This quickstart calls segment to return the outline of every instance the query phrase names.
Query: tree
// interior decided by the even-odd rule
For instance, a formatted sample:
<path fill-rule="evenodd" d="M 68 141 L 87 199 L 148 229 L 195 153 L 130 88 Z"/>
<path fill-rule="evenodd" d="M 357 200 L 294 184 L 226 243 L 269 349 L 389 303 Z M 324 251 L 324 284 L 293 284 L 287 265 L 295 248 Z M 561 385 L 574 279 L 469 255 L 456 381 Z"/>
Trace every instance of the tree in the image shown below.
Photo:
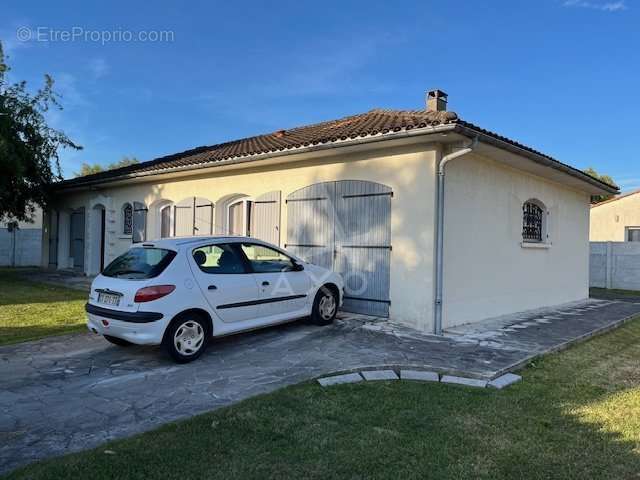
<path fill-rule="evenodd" d="M 583 172 L 599 180 L 612 186 L 617 187 L 617 185 L 611 176 L 604 174 L 599 174 L 596 170 L 590 167 Z M 607 194 L 605 195 L 595 195 L 591 196 L 591 203 L 599 203 L 613 197 L 613 194 Z"/>
<path fill-rule="evenodd" d="M 89 164 L 85 162 L 83 162 L 81 166 L 81 168 L 79 172 L 75 172 L 74 174 L 76 177 L 89 175 L 101 172 L 103 171 L 103 167 L 99 164 Z"/>
<path fill-rule="evenodd" d="M 119 161 L 111 164 L 108 167 L 109 170 L 137 164 L 139 163 L 139 160 L 134 156 L 130 157 L 126 156 L 122 156 L 124 157 Z"/>
<path fill-rule="evenodd" d="M 82 163 L 81 168 L 79 172 L 75 172 L 76 177 L 89 175 L 101 172 L 107 170 L 111 170 L 132 165 L 139 163 L 136 157 L 130 157 L 124 156 L 120 161 L 112 163 L 105 167 L 99 164 L 94 164 Z"/>
<path fill-rule="evenodd" d="M 54 89 L 54 80 L 48 75 L 44 75 L 44 86 L 34 93 L 27 92 L 26 82 L 10 83 L 6 76 L 10 69 L 6 63 L 1 41 L 0 44 L 0 221 L 9 218 L 26 221 L 30 220 L 37 204 L 45 209 L 50 200 L 53 183 L 61 179 L 59 153 L 62 148 L 69 148 L 78 150 L 82 148 L 69 139 L 63 132 L 52 128 L 47 123 L 45 115 L 50 108 L 62 109 Z"/>

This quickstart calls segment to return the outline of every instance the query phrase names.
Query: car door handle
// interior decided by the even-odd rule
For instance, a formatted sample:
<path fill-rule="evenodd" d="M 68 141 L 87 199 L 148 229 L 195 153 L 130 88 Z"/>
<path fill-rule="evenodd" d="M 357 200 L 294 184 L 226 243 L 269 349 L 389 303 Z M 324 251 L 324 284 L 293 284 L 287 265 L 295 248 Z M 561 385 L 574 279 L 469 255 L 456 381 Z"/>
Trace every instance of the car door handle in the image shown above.
<path fill-rule="evenodd" d="M 217 290 L 217 286 L 215 285 L 209 285 L 208 288 L 208 290 Z"/>
<path fill-rule="evenodd" d="M 262 284 L 262 286 L 269 286 L 270 284 L 271 283 L 267 281 L 263 281 Z"/>

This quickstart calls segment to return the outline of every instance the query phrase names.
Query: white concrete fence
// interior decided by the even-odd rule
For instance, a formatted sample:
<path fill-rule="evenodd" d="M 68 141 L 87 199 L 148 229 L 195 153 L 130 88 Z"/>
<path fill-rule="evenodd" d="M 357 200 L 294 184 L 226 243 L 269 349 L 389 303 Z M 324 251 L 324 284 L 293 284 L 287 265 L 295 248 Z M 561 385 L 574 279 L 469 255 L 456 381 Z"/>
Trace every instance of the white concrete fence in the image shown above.
<path fill-rule="evenodd" d="M 42 230 L 39 228 L 15 229 L 11 232 L 6 228 L 0 228 L 0 266 L 39 266 L 41 262 L 41 250 Z"/>
<path fill-rule="evenodd" d="M 640 242 L 590 242 L 590 286 L 595 287 L 613 289 L 640 290 Z"/>

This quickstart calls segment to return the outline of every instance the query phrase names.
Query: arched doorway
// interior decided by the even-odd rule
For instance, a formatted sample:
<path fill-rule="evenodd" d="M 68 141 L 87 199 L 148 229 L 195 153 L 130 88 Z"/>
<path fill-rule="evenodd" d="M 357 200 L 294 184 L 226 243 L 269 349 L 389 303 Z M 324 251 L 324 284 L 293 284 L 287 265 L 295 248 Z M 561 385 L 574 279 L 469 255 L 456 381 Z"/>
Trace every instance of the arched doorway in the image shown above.
<path fill-rule="evenodd" d="M 215 220 L 215 233 L 223 235 L 247 235 L 249 226 L 248 223 L 248 218 L 250 218 L 251 200 L 248 195 L 241 193 L 235 193 L 219 198 L 216 203 Z"/>
<path fill-rule="evenodd" d="M 333 270 L 341 274 L 345 281 L 345 295 L 344 310 L 353 312 L 385 317 L 389 315 L 389 305 L 391 245 L 391 200 L 393 193 L 390 187 L 370 181 L 346 180 L 310 185 L 294 192 L 287 197 L 287 249 L 308 261 Z"/>
<path fill-rule="evenodd" d="M 174 236 L 174 215 L 174 202 L 166 199 L 158 199 L 149 206 L 148 210 L 146 230 L 146 240 L 152 240 Z"/>

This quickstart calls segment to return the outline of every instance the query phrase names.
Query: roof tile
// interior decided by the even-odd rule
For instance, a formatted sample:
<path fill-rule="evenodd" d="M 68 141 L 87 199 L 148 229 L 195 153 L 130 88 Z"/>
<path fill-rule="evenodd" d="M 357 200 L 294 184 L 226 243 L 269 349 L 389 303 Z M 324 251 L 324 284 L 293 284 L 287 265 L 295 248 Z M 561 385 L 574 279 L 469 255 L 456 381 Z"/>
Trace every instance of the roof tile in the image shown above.
<path fill-rule="evenodd" d="M 304 146 L 312 146 L 356 138 L 448 124 L 457 124 L 511 144 L 562 165 L 555 159 L 507 138 L 459 119 L 455 112 L 419 110 L 415 111 L 374 109 L 367 112 L 338 119 L 274 132 L 209 146 L 203 146 L 137 164 L 63 181 L 57 185 L 62 188 L 100 182 L 136 173 L 158 172 L 177 167 L 186 167 L 207 164 L 253 155 L 278 152 Z"/>

